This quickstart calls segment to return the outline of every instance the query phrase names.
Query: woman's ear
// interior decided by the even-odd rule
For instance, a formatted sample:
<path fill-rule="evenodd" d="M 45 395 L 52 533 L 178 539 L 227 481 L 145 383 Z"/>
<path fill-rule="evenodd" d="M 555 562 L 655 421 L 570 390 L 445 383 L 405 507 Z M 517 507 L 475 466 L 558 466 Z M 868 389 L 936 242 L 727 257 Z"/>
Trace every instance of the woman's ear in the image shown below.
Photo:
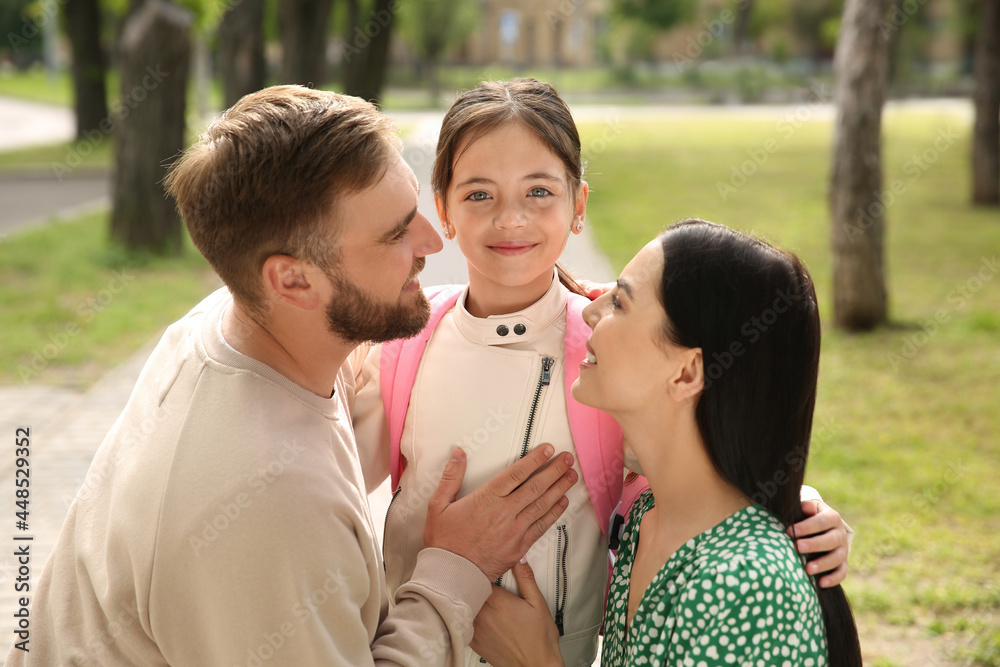
<path fill-rule="evenodd" d="M 312 310 L 322 303 L 322 299 L 317 288 L 317 274 L 320 270 L 312 264 L 304 262 L 288 255 L 276 254 L 267 258 L 262 269 L 262 280 L 268 300 L 280 300 L 307 310 Z"/>
<path fill-rule="evenodd" d="M 669 393 L 676 401 L 683 401 L 697 396 L 703 391 L 705 384 L 702 348 L 690 348 L 680 351 L 677 369 L 669 381 Z"/>
<path fill-rule="evenodd" d="M 444 199 L 441 194 L 435 194 L 434 199 L 437 212 L 445 238 L 451 239 L 455 236 L 454 231 L 451 227 L 448 219 L 448 215 Z"/>

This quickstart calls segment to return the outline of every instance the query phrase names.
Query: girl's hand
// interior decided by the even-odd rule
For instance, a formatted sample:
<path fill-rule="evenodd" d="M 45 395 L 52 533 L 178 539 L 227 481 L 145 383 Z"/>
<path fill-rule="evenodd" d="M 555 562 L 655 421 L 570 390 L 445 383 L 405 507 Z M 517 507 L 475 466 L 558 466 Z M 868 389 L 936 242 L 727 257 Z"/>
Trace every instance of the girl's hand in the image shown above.
<path fill-rule="evenodd" d="M 806 568 L 807 572 L 812 575 L 827 572 L 819 581 L 820 587 L 827 588 L 833 587 L 844 581 L 847 575 L 848 556 L 850 545 L 846 526 L 836 510 L 819 500 L 810 500 L 802 502 L 802 508 L 807 518 L 789 528 L 788 533 L 795 542 L 798 553 L 824 553 L 826 554 L 809 562 Z"/>
<path fill-rule="evenodd" d="M 470 647 L 496 667 L 521 666 L 564 666 L 559 649 L 558 631 L 534 577 L 531 567 L 525 561 L 514 565 L 513 572 L 522 597 L 516 596 L 500 587 L 496 587 L 474 621 L 474 635 Z"/>

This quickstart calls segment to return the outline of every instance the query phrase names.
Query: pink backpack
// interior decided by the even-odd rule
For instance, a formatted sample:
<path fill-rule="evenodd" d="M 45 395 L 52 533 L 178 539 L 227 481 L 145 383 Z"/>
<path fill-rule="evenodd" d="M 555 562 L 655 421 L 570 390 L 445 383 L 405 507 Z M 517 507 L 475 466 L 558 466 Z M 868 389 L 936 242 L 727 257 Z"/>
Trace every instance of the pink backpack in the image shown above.
<path fill-rule="evenodd" d="M 572 396 L 570 388 L 579 374 L 579 364 L 586 356 L 585 344 L 590 335 L 590 329 L 583 320 L 582 310 L 590 301 L 585 297 L 568 292 L 566 336 L 564 341 L 565 361 L 565 394 L 571 431 L 584 480 L 598 517 L 603 534 L 616 533 L 610 526 L 620 504 L 626 513 L 635 499 L 648 485 L 644 478 L 630 484 L 623 499 L 623 467 L 622 434 L 618 423 L 607 414 L 579 403 Z M 425 292 L 431 304 L 431 314 L 427 326 L 417 335 L 408 339 L 399 339 L 383 344 L 380 360 L 380 389 L 388 426 L 391 445 L 390 464 L 392 490 L 396 491 L 405 463 L 400 447 L 404 424 L 413 385 L 427 343 L 442 318 L 456 303 L 465 286 L 430 287 Z"/>

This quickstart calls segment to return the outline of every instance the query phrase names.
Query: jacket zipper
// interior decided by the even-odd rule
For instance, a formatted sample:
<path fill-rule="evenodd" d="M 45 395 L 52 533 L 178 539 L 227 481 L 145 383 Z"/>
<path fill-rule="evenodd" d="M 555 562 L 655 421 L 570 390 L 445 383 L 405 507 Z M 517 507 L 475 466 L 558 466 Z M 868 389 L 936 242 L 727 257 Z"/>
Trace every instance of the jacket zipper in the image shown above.
<path fill-rule="evenodd" d="M 565 635 L 564 622 L 564 616 L 567 598 L 568 586 L 567 563 L 567 554 L 569 546 L 568 529 L 566 525 L 558 525 L 557 530 L 557 541 L 556 558 L 557 562 L 556 585 L 556 599 L 555 620 L 560 636 Z"/>
<path fill-rule="evenodd" d="M 528 416 L 526 429 L 519 457 L 520 459 L 527 455 L 543 387 L 549 385 L 551 380 L 551 370 L 555 363 L 555 359 L 548 357 L 542 357 L 542 369 L 536 387 Z M 563 633 L 561 622 L 562 612 L 558 613 L 557 622 L 561 636 Z M 495 586 L 502 586 L 503 574 L 494 581 Z M 480 663 L 486 663 L 485 658 L 480 658 Z M 560 530 L 565 532 L 565 526 L 561 526 Z"/>
<path fill-rule="evenodd" d="M 550 385 L 551 374 L 551 370 L 555 363 L 555 359 L 548 357 L 543 357 L 542 362 L 542 370 L 535 391 L 530 410 L 529 410 L 526 429 L 519 458 L 523 458 L 527 454 L 539 404 L 543 387 Z"/>
<path fill-rule="evenodd" d="M 388 517 L 392 507 L 402 490 L 401 483 L 393 493 L 389 504 L 386 511 L 386 517 Z M 387 527 L 387 521 L 384 527 L 383 536 L 383 544 L 385 544 L 386 539 Z M 384 569 L 385 567 L 385 563 L 383 563 Z"/>

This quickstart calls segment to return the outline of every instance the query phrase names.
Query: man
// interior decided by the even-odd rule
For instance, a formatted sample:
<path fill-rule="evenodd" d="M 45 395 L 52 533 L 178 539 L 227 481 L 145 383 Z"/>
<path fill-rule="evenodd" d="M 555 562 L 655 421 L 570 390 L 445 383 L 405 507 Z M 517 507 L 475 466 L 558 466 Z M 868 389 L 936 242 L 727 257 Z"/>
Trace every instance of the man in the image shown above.
<path fill-rule="evenodd" d="M 355 374 L 347 357 L 359 342 L 411 335 L 422 329 L 429 311 L 416 278 L 426 255 L 440 250 L 442 242 L 416 207 L 418 184 L 403 160 L 390 122 L 362 100 L 294 86 L 280 86 L 245 97 L 212 126 L 172 169 L 167 181 L 195 244 L 227 284 L 168 329 L 144 369 L 125 410 L 98 451 L 40 579 L 31 610 L 30 653 L 13 647 L 7 665 L 281 665 L 444 664 L 457 658 L 472 636 L 472 621 L 491 591 L 490 581 L 512 566 L 565 509 L 564 492 L 577 480 L 564 454 L 528 480 L 553 451 L 543 447 L 471 495 L 454 503 L 464 472 L 465 457 L 456 450 L 432 501 L 416 573 L 389 613 L 382 565 L 350 419 Z"/>

